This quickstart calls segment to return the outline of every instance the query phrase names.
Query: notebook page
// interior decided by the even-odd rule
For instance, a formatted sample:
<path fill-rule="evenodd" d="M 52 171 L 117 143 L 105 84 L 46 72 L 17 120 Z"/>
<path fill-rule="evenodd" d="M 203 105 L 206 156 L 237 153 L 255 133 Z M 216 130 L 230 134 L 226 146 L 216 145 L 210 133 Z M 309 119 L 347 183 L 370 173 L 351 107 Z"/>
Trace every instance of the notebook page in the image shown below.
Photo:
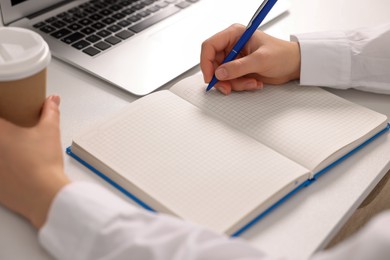
<path fill-rule="evenodd" d="M 370 136 L 386 127 L 386 117 L 378 113 L 345 100 L 317 87 L 306 87 L 300 86 L 295 83 L 289 83 L 283 86 L 266 86 L 262 91 L 248 92 L 235 92 L 228 96 L 222 95 L 214 89 L 205 94 L 205 86 L 201 74 L 197 74 L 174 85 L 170 90 L 205 111 L 211 111 L 230 124 L 309 169 L 315 172 L 327 165 L 337 157 L 345 153 L 344 148 L 349 144 L 365 136 Z"/>
<path fill-rule="evenodd" d="M 83 150 L 87 151 L 90 157 L 94 157 L 101 161 L 100 166 L 110 166 L 111 170 L 100 168 L 105 174 L 157 210 L 170 213 L 206 226 L 218 232 L 225 232 L 244 217 L 253 213 L 260 204 L 273 202 L 273 193 L 285 193 L 299 185 L 309 177 L 308 170 L 286 158 L 223 122 L 218 120 L 168 91 L 159 91 L 130 104 L 121 114 L 75 138 L 71 149 L 84 159 L 89 157 L 79 152 Z M 91 161 L 92 166 L 99 165 Z"/>

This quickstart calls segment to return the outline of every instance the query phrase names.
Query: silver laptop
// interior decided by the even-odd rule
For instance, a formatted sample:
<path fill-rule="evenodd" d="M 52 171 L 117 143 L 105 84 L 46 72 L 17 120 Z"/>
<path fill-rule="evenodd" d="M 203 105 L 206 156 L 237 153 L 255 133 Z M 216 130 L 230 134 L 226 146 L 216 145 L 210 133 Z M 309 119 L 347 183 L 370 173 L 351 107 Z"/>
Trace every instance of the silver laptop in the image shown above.
<path fill-rule="evenodd" d="M 98 0 L 78 0 L 74 1 L 54 0 L 0 0 L 3 24 L 7 26 L 15 26 L 28 28 L 38 32 L 47 41 L 54 56 L 135 95 L 145 95 L 164 85 L 171 80 L 195 66 L 199 63 L 201 43 L 210 36 L 234 23 L 247 24 L 262 0 Z M 279 0 L 274 7 L 263 24 L 271 20 L 284 12 L 288 9 L 289 2 L 285 0 Z"/>

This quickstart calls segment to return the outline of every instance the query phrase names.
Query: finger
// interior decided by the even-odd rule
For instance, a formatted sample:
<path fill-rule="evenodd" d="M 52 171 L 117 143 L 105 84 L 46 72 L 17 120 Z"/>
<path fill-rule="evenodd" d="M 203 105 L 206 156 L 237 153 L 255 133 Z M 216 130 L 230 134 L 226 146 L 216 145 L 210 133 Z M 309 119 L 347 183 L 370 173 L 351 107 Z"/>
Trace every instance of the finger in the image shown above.
<path fill-rule="evenodd" d="M 218 82 L 215 84 L 215 88 L 220 92 L 225 95 L 229 95 L 230 94 L 232 90 L 231 83 L 229 81 L 225 81 L 223 82 Z"/>
<path fill-rule="evenodd" d="M 251 91 L 263 89 L 265 83 L 255 78 L 242 77 L 244 78 L 240 78 L 228 81 L 219 81 L 215 86 L 220 92 L 226 95 L 228 95 L 233 91 Z"/>
<path fill-rule="evenodd" d="M 217 56 L 221 56 L 219 58 L 220 62 L 224 59 L 225 53 L 230 51 L 231 47 L 238 39 L 242 33 L 246 28 L 242 25 L 235 24 L 211 37 L 202 43 L 201 50 L 200 64 L 201 70 L 203 74 L 205 82 L 211 81 L 215 68 L 214 64 L 217 59 Z M 222 55 L 224 57 L 221 59 Z"/>
<path fill-rule="evenodd" d="M 288 82 L 291 81 L 291 78 L 287 77 L 267 77 L 256 75 L 255 78 L 259 81 L 263 82 L 264 84 L 275 85 L 280 85 Z"/>
<path fill-rule="evenodd" d="M 51 125 L 53 124 L 59 127 L 60 117 L 59 105 L 60 103 L 60 97 L 58 96 L 51 96 L 46 99 L 46 100 L 43 106 L 42 112 L 39 124 L 39 126 L 46 125 Z"/>
<path fill-rule="evenodd" d="M 232 90 L 237 91 L 251 91 L 261 89 L 263 88 L 263 84 L 262 82 L 257 80 L 254 78 L 237 78 L 239 79 L 232 80 L 230 81 Z"/>
<path fill-rule="evenodd" d="M 257 58 L 255 54 L 250 54 L 252 55 L 242 57 L 240 58 L 224 64 L 217 68 L 215 72 L 216 77 L 220 80 L 231 80 L 239 78 L 249 74 L 256 73 L 256 72 L 259 68 L 259 58 Z"/>

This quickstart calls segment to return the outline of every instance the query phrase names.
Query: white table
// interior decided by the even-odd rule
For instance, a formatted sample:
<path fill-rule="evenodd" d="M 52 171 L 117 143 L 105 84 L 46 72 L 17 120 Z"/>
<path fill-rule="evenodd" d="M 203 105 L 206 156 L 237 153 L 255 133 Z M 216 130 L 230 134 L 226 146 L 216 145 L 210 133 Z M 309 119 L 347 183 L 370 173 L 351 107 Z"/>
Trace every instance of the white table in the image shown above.
<path fill-rule="evenodd" d="M 274 256 L 287 255 L 304 258 L 323 248 L 390 168 L 390 135 L 384 135 L 322 177 L 314 184 L 300 192 L 241 236 L 254 246 Z M 82 129 L 114 113 L 138 98 L 86 74 L 58 60 L 54 59 L 49 68 L 48 94 L 58 94 L 62 97 L 61 116 L 62 144 L 64 148 L 70 145 L 72 138 Z M 325 30 L 346 29 L 367 25 L 368 26 L 390 21 L 388 14 L 390 4 L 389 0 L 376 0 L 374 6 L 373 1 L 357 0 L 291 0 L 292 6 L 289 13 L 264 28 L 267 32 L 279 38 L 288 39 L 291 33 Z M 21 218 L 0 206 L 0 259 L 52 259 L 40 246 L 37 239 L 37 231 Z M 390 116 L 390 96 L 371 94 L 353 90 L 343 91 L 331 90 L 336 94 Z M 71 179 L 94 182 L 104 186 L 123 196 L 99 178 L 64 153 L 65 169 Z M 193 74 L 198 68 L 194 68 L 183 76 Z M 163 88 L 167 88 L 172 84 L 168 84 Z"/>

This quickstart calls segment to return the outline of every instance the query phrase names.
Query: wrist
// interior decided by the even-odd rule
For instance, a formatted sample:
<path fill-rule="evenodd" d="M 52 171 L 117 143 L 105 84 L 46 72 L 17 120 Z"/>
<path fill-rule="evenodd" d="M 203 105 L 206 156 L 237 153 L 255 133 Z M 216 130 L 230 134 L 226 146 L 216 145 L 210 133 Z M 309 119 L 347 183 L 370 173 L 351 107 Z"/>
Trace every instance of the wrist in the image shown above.
<path fill-rule="evenodd" d="M 54 200 L 56 196 L 60 191 L 65 186 L 70 183 L 70 181 L 65 174 L 58 174 L 56 178 L 51 178 L 44 186 L 40 188 L 39 192 L 34 196 L 33 203 L 31 203 L 31 206 L 25 216 L 31 223 L 35 228 L 40 229 L 44 225 L 47 219 L 50 207 Z"/>
<path fill-rule="evenodd" d="M 290 75 L 290 80 L 296 80 L 300 78 L 301 66 L 301 58 L 300 47 L 298 42 L 290 42 L 290 51 L 291 57 L 290 57 L 292 72 Z"/>

